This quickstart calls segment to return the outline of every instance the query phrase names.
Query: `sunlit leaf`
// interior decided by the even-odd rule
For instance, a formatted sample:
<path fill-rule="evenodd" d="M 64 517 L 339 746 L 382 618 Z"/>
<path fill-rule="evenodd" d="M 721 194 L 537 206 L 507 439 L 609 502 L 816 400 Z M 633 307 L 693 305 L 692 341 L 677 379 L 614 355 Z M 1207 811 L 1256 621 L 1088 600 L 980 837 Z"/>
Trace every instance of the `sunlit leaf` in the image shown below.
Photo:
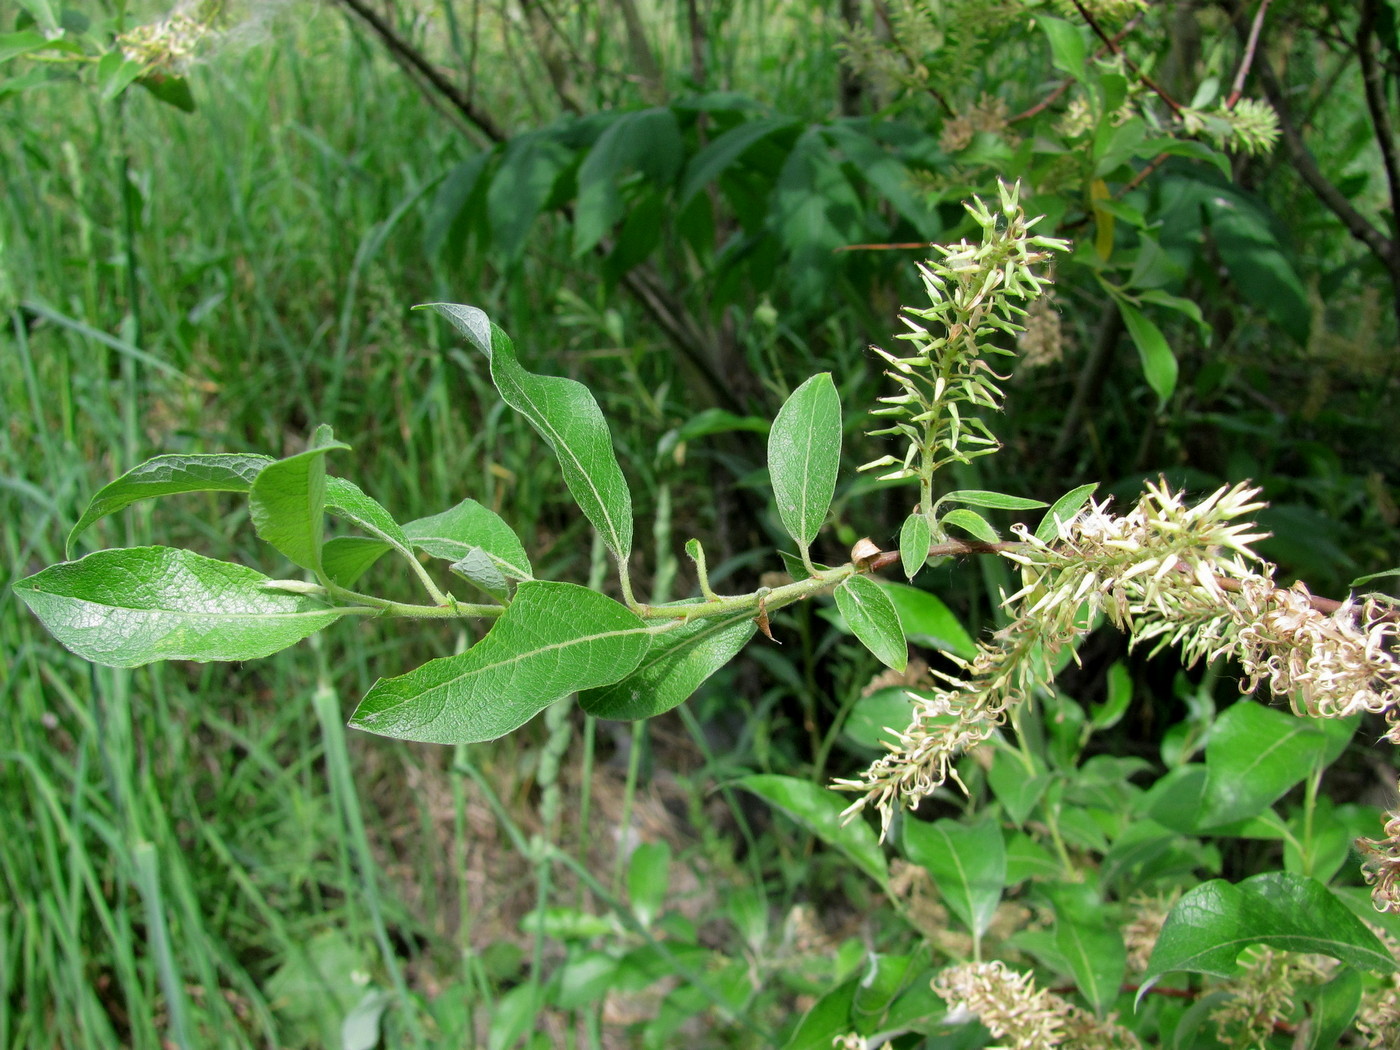
<path fill-rule="evenodd" d="M 834 493 L 841 448 L 841 407 L 839 398 L 829 373 L 821 373 L 808 379 L 792 393 L 780 410 L 770 431 L 768 447 L 768 463 L 779 515 L 786 530 L 805 550 L 810 547 L 825 520 Z"/>
<path fill-rule="evenodd" d="M 553 702 L 573 692 L 608 684 L 628 675 L 647 652 L 650 638 L 642 621 L 622 605 L 585 587 L 559 582 L 529 581 L 520 584 L 514 600 L 482 640 L 463 653 L 431 661 L 403 675 L 376 681 L 357 708 L 349 724 L 380 735 L 432 743 L 455 744 L 495 739 L 521 726 Z"/>
<path fill-rule="evenodd" d="M 110 666 L 133 667 L 160 660 L 233 661 L 257 659 L 281 650 L 334 622 L 341 615 L 313 597 L 268 588 L 269 578 L 249 568 L 164 546 L 99 550 L 79 560 L 54 565 L 13 585 L 16 593 L 62 644 L 86 660 Z"/>

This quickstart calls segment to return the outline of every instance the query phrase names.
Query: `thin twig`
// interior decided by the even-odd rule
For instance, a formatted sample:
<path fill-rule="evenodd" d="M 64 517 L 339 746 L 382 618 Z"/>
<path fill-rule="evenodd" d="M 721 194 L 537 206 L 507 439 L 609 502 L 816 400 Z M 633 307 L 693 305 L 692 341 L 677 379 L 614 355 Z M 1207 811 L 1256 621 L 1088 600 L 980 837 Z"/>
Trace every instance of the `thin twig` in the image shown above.
<path fill-rule="evenodd" d="M 1388 103 L 1382 71 L 1372 48 L 1375 35 L 1377 12 L 1376 0 L 1363 0 L 1356 41 L 1356 49 L 1361 70 L 1366 101 L 1385 169 L 1392 209 L 1400 204 L 1400 156 L 1397 152 L 1396 141 L 1391 122 L 1391 108 Z M 1400 253 L 1392 240 L 1390 257 L 1387 261 L 1393 275 L 1400 279 Z"/>
<path fill-rule="evenodd" d="M 1272 0 L 1260 0 L 1260 4 L 1253 21 L 1243 57 L 1232 86 L 1232 91 L 1225 103 L 1225 109 L 1232 109 L 1243 94 L 1243 87 L 1253 62 L 1265 14 Z"/>
<path fill-rule="evenodd" d="M 1256 66 L 1265 95 L 1278 117 L 1282 140 L 1295 170 L 1312 191 L 1337 218 L 1351 235 L 1370 249 L 1391 273 L 1396 273 L 1394 246 L 1389 238 L 1355 209 L 1348 199 L 1323 174 L 1303 140 L 1300 132 L 1291 119 L 1283 89 L 1267 60 L 1261 56 Z"/>
<path fill-rule="evenodd" d="M 1029 108 L 1009 118 L 1006 123 L 1013 124 L 1032 118 L 1055 103 L 1075 82 L 1074 77 L 1066 77 L 1043 99 Z M 1135 16 L 1113 36 L 1113 44 L 1121 43 L 1137 25 L 1142 16 Z M 1102 46 L 1094 52 L 1093 58 L 1097 61 L 1108 49 Z"/>
<path fill-rule="evenodd" d="M 1126 66 L 1177 115 L 1185 108 L 1142 71 L 1119 47 L 1118 40 L 1109 36 L 1086 7 L 1081 0 L 1072 0 L 1077 11 L 1094 32 L 1112 53 L 1122 58 Z"/>
<path fill-rule="evenodd" d="M 427 82 L 439 96 L 449 102 L 453 108 L 492 143 L 503 143 L 507 136 L 491 117 L 476 106 L 465 96 L 440 72 L 431 65 L 420 51 L 401 38 L 393 28 L 362 0 L 338 0 L 347 8 L 368 25 L 383 42 L 396 62 L 408 69 L 415 77 Z"/>

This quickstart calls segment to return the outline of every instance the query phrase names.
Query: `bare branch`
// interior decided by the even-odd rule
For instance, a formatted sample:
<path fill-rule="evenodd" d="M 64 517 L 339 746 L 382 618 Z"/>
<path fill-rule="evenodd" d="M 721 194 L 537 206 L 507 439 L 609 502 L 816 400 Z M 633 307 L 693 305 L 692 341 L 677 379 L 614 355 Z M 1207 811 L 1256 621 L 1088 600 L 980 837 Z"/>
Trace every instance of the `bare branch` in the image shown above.
<path fill-rule="evenodd" d="M 1253 21 L 1243 57 L 1232 86 L 1232 90 L 1225 104 L 1227 109 L 1232 109 L 1243 94 L 1243 88 L 1254 59 L 1263 21 L 1271 0 L 1261 0 L 1260 4 Z"/>
<path fill-rule="evenodd" d="M 422 53 L 406 41 L 363 0 L 338 0 L 343 5 L 364 22 L 380 38 L 395 61 L 406 70 L 429 98 L 448 103 L 459 119 L 464 117 L 470 126 L 492 143 L 500 143 L 506 140 L 506 134 L 487 113 L 481 110 L 426 59 Z"/>

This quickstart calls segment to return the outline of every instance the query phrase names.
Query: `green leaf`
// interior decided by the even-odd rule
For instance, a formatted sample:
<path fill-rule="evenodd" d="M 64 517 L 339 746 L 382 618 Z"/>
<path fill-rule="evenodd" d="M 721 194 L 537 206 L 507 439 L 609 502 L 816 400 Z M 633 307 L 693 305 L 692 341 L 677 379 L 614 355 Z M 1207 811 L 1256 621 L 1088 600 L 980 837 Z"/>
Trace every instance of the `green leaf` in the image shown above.
<path fill-rule="evenodd" d="M 941 504 L 949 502 L 994 509 L 1020 510 L 1047 506 L 1043 501 L 1020 497 L 992 491 L 968 489 L 951 492 L 938 499 L 934 506 L 935 513 Z"/>
<path fill-rule="evenodd" d="M 481 641 L 461 654 L 433 660 L 401 676 L 378 680 L 359 704 L 349 724 L 383 736 L 433 743 L 458 744 L 495 739 L 523 725 L 550 704 L 573 692 L 609 684 L 629 674 L 646 653 L 649 637 L 644 623 L 622 605 L 587 588 L 559 582 L 527 581 L 519 586 L 515 599 Z"/>
<path fill-rule="evenodd" d="M 0 63 L 29 52 L 46 49 L 52 46 L 50 39 L 44 34 L 34 29 L 28 29 L 18 32 L 0 34 Z"/>
<path fill-rule="evenodd" d="M 837 607 L 855 635 L 880 661 L 899 672 L 907 666 L 908 652 L 907 645 L 897 612 L 891 600 L 881 587 L 868 577 L 856 575 L 844 580 L 834 591 Z"/>
<path fill-rule="evenodd" d="M 1296 253 L 1281 243 L 1272 228 L 1267 213 L 1247 196 L 1214 187 L 1200 198 L 1210 223 L 1214 244 L 1244 299 L 1260 310 L 1283 331 L 1304 345 L 1310 336 L 1312 311 L 1307 291 L 1291 261 Z"/>
<path fill-rule="evenodd" d="M 633 527 L 630 492 L 613 449 L 610 432 L 594 397 L 583 384 L 561 377 L 535 375 L 520 367 L 513 344 L 508 335 L 478 308 L 446 303 L 424 304 L 445 316 L 489 360 L 492 379 L 505 402 L 524 416 L 555 452 L 571 494 L 619 562 L 625 562 L 631 550 Z"/>
<path fill-rule="evenodd" d="M 508 601 L 510 594 L 510 583 L 497 564 L 485 550 L 479 547 L 473 547 L 459 560 L 450 566 L 450 571 L 465 578 L 486 593 L 503 602 Z"/>
<path fill-rule="evenodd" d="M 1105 730 L 1117 724 L 1126 712 L 1133 695 L 1133 685 L 1131 675 L 1123 661 L 1117 660 L 1110 666 L 1106 675 L 1107 698 L 1104 703 L 1091 705 L 1090 711 L 1092 728 L 1096 731 Z"/>
<path fill-rule="evenodd" d="M 1103 1016 L 1116 999 L 1126 971 L 1126 950 L 1122 935 L 1105 911 L 1099 895 L 1088 884 L 1061 884 L 1046 889 L 1055 911 L 1054 945 L 1059 955 L 1063 957 L 1081 993 L 1099 1016 Z"/>
<path fill-rule="evenodd" d="M 750 609 L 731 616 L 698 619 L 653 637 L 650 648 L 632 673 L 613 684 L 580 695 L 580 706 L 595 717 L 626 720 L 652 717 L 674 708 L 690 696 L 712 674 L 731 660 L 757 630 Z"/>
<path fill-rule="evenodd" d="M 356 536 L 341 536 L 328 539 L 322 546 L 322 570 L 330 581 L 340 586 L 350 588 L 386 553 L 392 549 L 388 543 L 368 537 Z"/>
<path fill-rule="evenodd" d="M 102 56 L 97 65 L 97 78 L 100 96 L 104 102 L 110 102 L 142 74 L 143 68 L 141 63 L 128 60 L 120 50 L 113 50 Z"/>
<path fill-rule="evenodd" d="M 403 531 L 415 547 L 436 558 L 459 562 L 476 549 L 483 550 L 506 577 L 517 580 L 533 579 L 533 569 L 523 546 L 517 535 L 501 517 L 475 500 L 465 499 L 451 509 L 406 523 Z"/>
<path fill-rule="evenodd" d="M 1087 46 L 1080 28 L 1065 20 L 1042 14 L 1036 19 L 1050 42 L 1053 65 L 1061 72 L 1077 80 L 1087 83 L 1088 70 L 1087 61 Z"/>
<path fill-rule="evenodd" d="M 891 601 L 898 615 L 902 632 L 908 641 L 918 645 L 948 651 L 967 660 L 976 655 L 977 646 L 962 624 L 942 600 L 932 593 L 907 585 L 883 581 L 879 584 Z"/>
<path fill-rule="evenodd" d="M 1279 872 L 1258 875 L 1234 885 L 1222 880 L 1211 880 L 1188 891 L 1172 908 L 1157 941 L 1138 993 L 1138 1001 L 1166 972 L 1183 971 L 1230 977 L 1236 973 L 1238 953 L 1251 944 L 1262 944 L 1279 950 L 1330 956 L 1358 969 L 1393 974 L 1400 966 L 1374 934 L 1327 888 L 1315 880 Z"/>
<path fill-rule="evenodd" d="M 573 249 L 575 256 L 581 256 L 592 250 L 626 213 L 626 204 L 618 183 L 627 172 L 638 171 L 648 186 L 664 186 L 671 183 L 680 167 L 683 154 L 683 144 L 676 116 L 668 107 L 654 107 L 617 116 L 602 133 L 589 151 L 578 171 L 578 195 L 573 227 Z"/>
<path fill-rule="evenodd" d="M 1098 486 L 1097 482 L 1076 487 L 1062 496 L 1052 504 L 1036 528 L 1034 535 L 1045 543 L 1053 542 L 1058 534 L 1056 521 L 1066 522 L 1072 519 L 1082 509 Z"/>
<path fill-rule="evenodd" d="M 261 658 L 291 645 L 337 620 L 341 614 L 312 597 L 266 588 L 269 578 L 247 567 L 219 561 L 184 550 L 162 547 L 99 550 L 77 561 L 60 563 L 16 583 L 13 589 L 61 643 L 86 660 L 108 666 L 133 667 L 160 660 L 235 661 Z"/>
<path fill-rule="evenodd" d="M 841 407 L 839 398 L 829 373 L 821 373 L 810 378 L 795 390 L 780 409 L 769 434 L 768 463 L 780 519 L 788 532 L 806 553 L 824 522 L 834 493 L 841 448 Z"/>
<path fill-rule="evenodd" d="M 782 1045 L 782 1050 L 828 1050 L 837 1043 L 838 1038 L 850 1033 L 852 1026 L 850 1015 L 857 987 L 857 980 L 848 980 L 821 996 L 803 1016 L 786 1043 Z"/>
<path fill-rule="evenodd" d="M 920 513 L 914 513 L 907 517 L 901 528 L 899 538 L 899 545 L 902 567 L 907 579 L 911 581 L 927 561 L 931 544 L 931 530 L 926 518 Z"/>
<path fill-rule="evenodd" d="M 862 696 L 853 704 L 841 728 L 843 738 L 857 745 L 875 751 L 886 752 L 885 744 L 896 745 L 899 735 L 913 720 L 914 702 L 907 688 L 887 687 Z"/>
<path fill-rule="evenodd" d="M 942 516 L 941 523 L 956 526 L 967 532 L 975 538 L 984 542 L 995 543 L 1000 541 L 1000 535 L 982 516 L 973 511 L 963 508 L 955 508 Z"/>
<path fill-rule="evenodd" d="M 1320 987 L 1314 995 L 1306 1050 L 1331 1050 L 1339 1045 L 1342 1037 L 1351 1027 L 1361 1002 L 1363 983 L 1360 973 L 1353 968 L 1342 967 L 1333 979 Z"/>
<path fill-rule="evenodd" d="M 851 800 L 835 792 L 798 778 L 771 774 L 755 774 L 737 779 L 737 786 L 754 793 L 785 812 L 810 832 L 845 855 L 863 872 L 884 887 L 888 880 L 887 866 L 876 835 L 870 824 L 858 818 L 845 823 L 842 815 Z"/>
<path fill-rule="evenodd" d="M 520 257 L 531 229 L 541 211 L 549 201 L 560 175 L 572 158 L 572 152 L 555 139 L 555 129 L 544 129 L 515 136 L 503 147 L 500 163 L 487 191 L 487 214 L 489 221 L 492 247 L 501 254 L 503 261 L 512 262 Z"/>
<path fill-rule="evenodd" d="M 628 899 L 634 913 L 644 927 L 649 926 L 662 910 L 668 883 L 668 870 L 671 856 L 669 847 L 665 841 L 641 843 L 633 852 L 628 864 Z"/>
<path fill-rule="evenodd" d="M 136 82 L 158 100 L 183 112 L 193 113 L 197 107 L 187 79 L 183 77 L 178 77 L 159 72 L 153 72 L 138 78 Z"/>
<path fill-rule="evenodd" d="M 408 555 L 412 556 L 412 549 L 408 539 L 402 528 L 382 505 L 366 494 L 354 483 L 340 477 L 326 477 L 325 482 L 325 507 L 328 512 L 349 522 Z"/>
<path fill-rule="evenodd" d="M 1006 857 L 1003 836 L 995 821 L 988 818 L 968 826 L 948 818 L 927 824 L 912 818 L 902 821 L 901 849 L 909 860 L 925 868 L 936 883 L 941 899 L 978 939 L 990 928 L 1005 887 Z"/>
<path fill-rule="evenodd" d="M 1197 827 L 1204 829 L 1259 815 L 1299 781 L 1336 759 L 1333 743 L 1318 721 L 1283 713 L 1246 698 L 1232 705 L 1217 718 L 1207 738 L 1205 755 L 1206 781 Z"/>
<path fill-rule="evenodd" d="M 1179 371 L 1177 361 L 1160 329 L 1140 310 L 1120 298 L 1117 302 L 1121 314 L 1139 354 L 1145 378 L 1163 405 L 1169 400 L 1175 388 Z"/>
<path fill-rule="evenodd" d="M 212 491 L 248 492 L 259 471 L 275 460 L 268 456 L 238 454 L 198 455 L 171 454 L 157 456 L 133 468 L 105 486 L 96 493 L 67 538 L 66 545 L 69 555 L 78 536 L 96 521 L 141 500 L 181 493 Z"/>
<path fill-rule="evenodd" d="M 690 160 L 683 178 L 676 208 L 678 212 L 684 209 L 699 192 L 733 166 L 749 149 L 762 140 L 785 129 L 797 127 L 798 122 L 790 118 L 765 118 L 746 121 L 718 135 Z"/>
<path fill-rule="evenodd" d="M 347 445 L 330 439 L 329 430 L 319 428 L 317 437 L 306 451 L 266 465 L 256 476 L 250 490 L 250 513 L 257 534 L 295 564 L 316 573 L 321 573 L 321 546 L 323 541 L 326 504 L 325 455 L 333 449 L 349 449 Z"/>

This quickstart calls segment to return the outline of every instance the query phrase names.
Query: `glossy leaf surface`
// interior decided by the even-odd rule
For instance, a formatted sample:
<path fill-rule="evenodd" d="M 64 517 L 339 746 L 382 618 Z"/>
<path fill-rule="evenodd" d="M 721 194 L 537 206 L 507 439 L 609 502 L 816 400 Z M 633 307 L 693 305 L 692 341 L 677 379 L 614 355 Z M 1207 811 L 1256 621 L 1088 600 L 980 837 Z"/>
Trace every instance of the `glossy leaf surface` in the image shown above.
<path fill-rule="evenodd" d="M 105 486 L 95 494 L 66 540 L 69 554 L 78 536 L 95 522 L 136 502 L 165 495 L 205 491 L 247 492 L 259 472 L 274 460 L 268 456 L 238 454 L 189 455 L 176 454 L 157 456 L 133 468 Z"/>
<path fill-rule="evenodd" d="M 613 448 L 610 432 L 594 397 L 583 384 L 563 377 L 535 375 L 519 365 L 512 339 L 480 309 L 456 304 L 436 303 L 427 305 L 444 315 L 489 360 L 492 379 L 505 402 L 524 416 L 555 452 L 570 493 L 618 560 L 625 560 L 631 549 L 633 525 L 630 493 Z"/>
<path fill-rule="evenodd" d="M 303 452 L 269 464 L 259 472 L 250 489 L 250 509 L 252 521 L 259 536 L 298 566 L 320 574 L 326 503 L 325 457 L 330 450 L 349 448 L 342 443 L 330 441 L 326 430 L 327 440 Z"/>
<path fill-rule="evenodd" d="M 897 611 L 884 590 L 867 576 L 851 576 L 835 588 L 835 598 L 838 609 L 855 635 L 881 662 L 898 671 L 904 670 L 908 659 L 908 648 Z"/>
<path fill-rule="evenodd" d="M 436 558 L 458 563 L 476 549 L 484 551 L 507 578 L 522 580 L 533 578 L 533 569 L 519 537 L 500 516 L 473 499 L 465 499 L 451 509 L 407 523 L 403 530 L 414 546 Z"/>
<path fill-rule="evenodd" d="M 902 568 L 907 579 L 912 580 L 927 561 L 931 542 L 931 530 L 926 518 L 922 514 L 916 513 L 908 516 L 901 527 L 899 538 L 899 548 Z"/>
<path fill-rule="evenodd" d="M 858 819 L 843 823 L 842 814 L 851 801 L 848 797 L 798 778 L 771 774 L 756 774 L 738 779 L 737 785 L 750 791 L 782 810 L 823 841 L 844 853 L 861 870 L 883 886 L 888 880 L 887 866 L 875 832 L 867 822 Z"/>
<path fill-rule="evenodd" d="M 805 549 L 809 548 L 825 520 L 834 493 L 841 446 L 841 408 L 839 398 L 829 373 L 821 373 L 810 378 L 793 392 L 779 411 L 769 434 L 768 463 L 780 518 L 786 530 Z"/>
<path fill-rule="evenodd" d="M 58 564 L 15 584 L 14 590 L 59 641 L 82 658 L 107 666 L 133 667 L 160 660 L 231 661 L 257 659 L 278 651 L 333 623 L 341 615 L 315 598 L 266 588 L 269 578 L 254 570 L 171 547 L 141 547 L 97 551 L 77 561 Z"/>
<path fill-rule="evenodd" d="M 1255 876 L 1236 884 L 1214 879 L 1190 890 L 1173 906 L 1156 944 L 1138 997 L 1167 972 L 1184 971 L 1228 977 L 1235 973 L 1238 954 L 1250 944 L 1262 944 L 1284 951 L 1328 955 L 1359 969 L 1388 973 L 1400 968 L 1385 946 L 1338 898 L 1319 882 L 1300 876 L 1277 872 Z"/>
<path fill-rule="evenodd" d="M 432 743 L 455 744 L 495 739 L 519 727 L 555 701 L 575 691 L 607 685 L 628 675 L 647 652 L 649 639 L 642 621 L 619 603 L 584 587 L 559 582 L 529 581 L 521 584 L 513 602 L 481 641 L 461 654 L 433 660 L 406 674 L 376 681 L 357 708 L 349 724 L 380 735 Z"/>
<path fill-rule="evenodd" d="M 583 709 L 596 717 L 612 719 L 648 718 L 672 709 L 685 700 L 712 674 L 731 660 L 755 633 L 756 626 L 749 610 L 734 616 L 695 620 L 652 638 L 650 648 L 632 673 L 616 683 L 583 693 L 579 700 Z"/>

